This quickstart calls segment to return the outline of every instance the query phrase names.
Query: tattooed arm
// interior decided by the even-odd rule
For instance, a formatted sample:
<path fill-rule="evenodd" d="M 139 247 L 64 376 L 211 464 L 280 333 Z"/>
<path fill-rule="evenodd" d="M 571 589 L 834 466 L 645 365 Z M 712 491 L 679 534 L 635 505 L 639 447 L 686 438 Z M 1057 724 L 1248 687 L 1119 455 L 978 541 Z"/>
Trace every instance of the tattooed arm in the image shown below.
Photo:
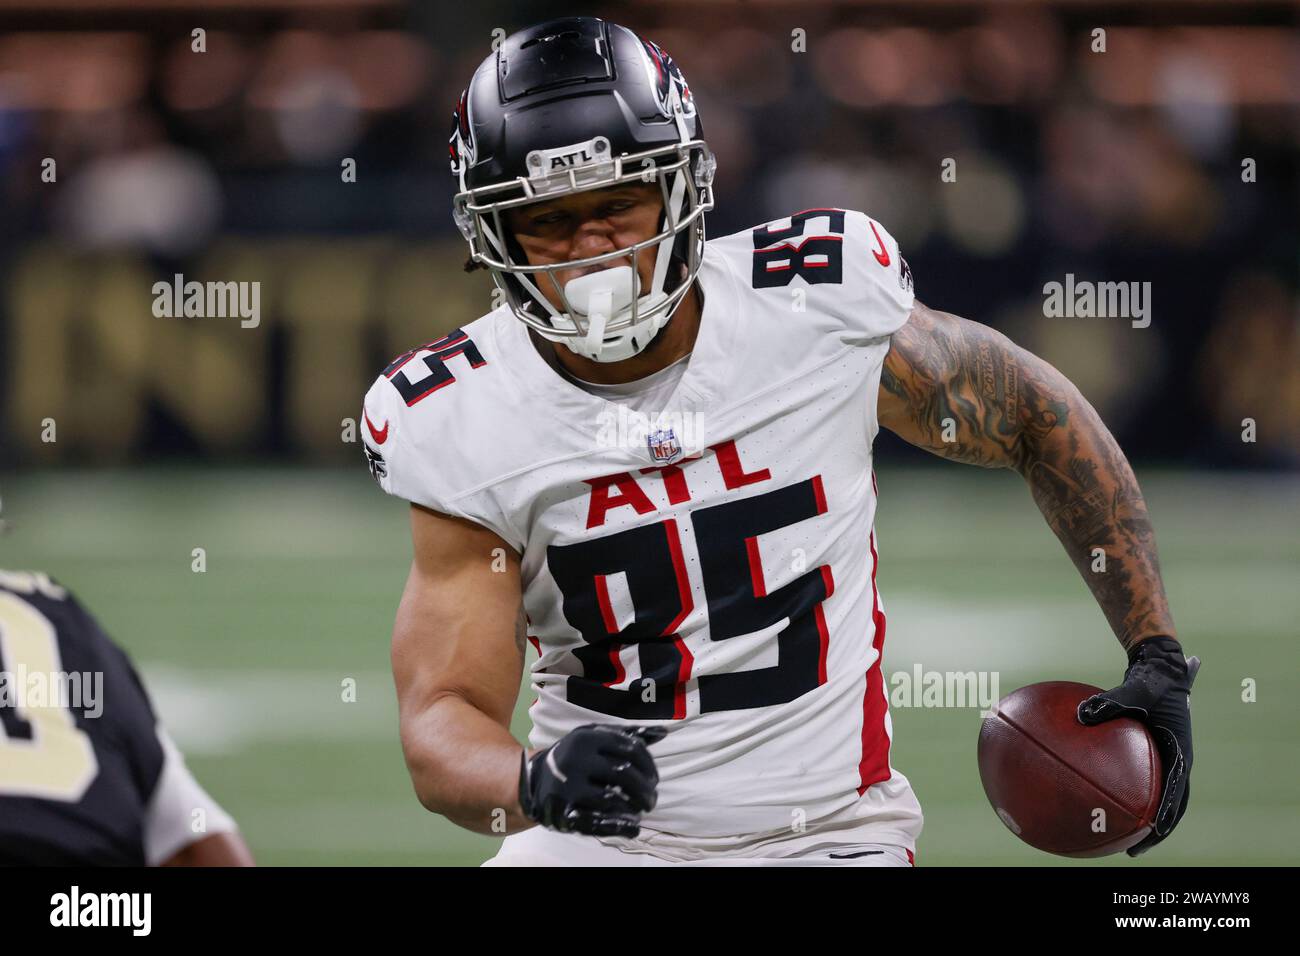
<path fill-rule="evenodd" d="M 1124 648 L 1156 635 L 1176 636 L 1159 569 L 1154 533 L 1142 495 L 1124 454 L 1089 403 L 1060 372 L 990 328 L 950 314 L 932 310 L 917 302 L 906 324 L 893 335 L 882 373 L 878 413 L 879 423 L 911 443 L 943 457 L 980 466 L 1015 469 L 1026 479 L 1035 502 L 1086 582 Z M 1105 549 L 1105 573 L 1091 572 L 1094 548 Z"/>

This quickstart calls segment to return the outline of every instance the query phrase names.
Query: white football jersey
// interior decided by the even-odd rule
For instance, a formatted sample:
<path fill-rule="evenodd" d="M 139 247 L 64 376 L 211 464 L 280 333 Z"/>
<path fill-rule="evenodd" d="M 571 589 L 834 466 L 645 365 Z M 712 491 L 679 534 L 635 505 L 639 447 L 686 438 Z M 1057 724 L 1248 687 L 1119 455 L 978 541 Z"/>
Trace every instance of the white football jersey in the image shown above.
<path fill-rule="evenodd" d="M 392 362 L 366 395 L 364 440 L 372 471 L 385 491 L 434 510 L 480 522 L 520 552 L 529 636 L 541 655 L 532 668 L 531 747 L 546 747 L 577 726 L 590 723 L 663 724 L 670 732 L 650 749 L 661 776 L 658 806 L 644 817 L 641 842 L 667 853 L 721 852 L 853 818 L 856 839 L 914 848 L 923 817 L 907 780 L 890 765 L 891 727 L 881 661 L 886 622 L 877 588 L 872 454 L 880 373 L 891 335 L 906 321 L 913 303 L 912 278 L 891 235 L 860 211 L 814 209 L 708 242 L 697 280 L 704 297 L 699 334 L 684 374 L 657 421 L 582 390 L 550 367 L 506 305 Z"/>

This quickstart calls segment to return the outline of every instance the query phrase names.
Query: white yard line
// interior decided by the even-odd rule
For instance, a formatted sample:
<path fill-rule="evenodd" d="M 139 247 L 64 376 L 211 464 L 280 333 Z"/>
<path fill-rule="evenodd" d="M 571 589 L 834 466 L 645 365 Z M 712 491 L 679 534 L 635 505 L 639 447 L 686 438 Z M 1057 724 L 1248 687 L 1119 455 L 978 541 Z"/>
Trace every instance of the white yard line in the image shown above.
<path fill-rule="evenodd" d="M 160 717 L 184 752 L 203 755 L 234 753 L 254 743 L 305 740 L 336 741 L 375 738 L 396 738 L 396 708 L 391 676 L 386 670 L 347 674 L 329 671 L 239 671 L 199 672 L 159 664 L 144 668 L 144 679 Z M 356 701 L 344 702 L 342 682 L 346 676 L 356 679 Z"/>

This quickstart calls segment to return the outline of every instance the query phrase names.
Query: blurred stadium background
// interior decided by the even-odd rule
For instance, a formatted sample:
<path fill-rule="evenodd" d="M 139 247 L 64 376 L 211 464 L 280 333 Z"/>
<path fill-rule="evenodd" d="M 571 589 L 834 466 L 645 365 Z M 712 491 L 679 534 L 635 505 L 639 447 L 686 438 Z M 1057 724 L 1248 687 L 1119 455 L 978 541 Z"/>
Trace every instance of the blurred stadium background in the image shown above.
<path fill-rule="evenodd" d="M 685 70 L 720 164 L 712 236 L 820 204 L 865 209 L 898 236 L 926 303 L 992 324 L 1066 371 L 1098 408 L 1133 458 L 1156 520 L 1168 586 L 1185 643 L 1206 662 L 1197 684 L 1195 797 L 1177 838 L 1135 865 L 1300 862 L 1300 779 L 1292 755 L 1300 721 L 1300 3 L 800 2 L 416 3 L 387 0 L 171 2 L 0 2 L 0 493 L 9 533 L 0 538 L 0 566 L 42 568 L 72 587 L 135 657 L 200 779 L 236 815 L 261 863 L 479 863 L 495 845 L 424 813 L 411 792 L 398 744 L 386 640 L 409 557 L 404 508 L 375 490 L 349 428 L 367 384 L 389 356 L 446 332 L 487 310 L 488 279 L 463 273 L 464 247 L 450 220 L 445 146 L 454 99 L 495 38 L 552 15 L 603 15 L 659 41 Z M 996 670 L 1004 693 L 1038 679 L 1115 683 L 1124 657 L 1016 477 L 932 461 L 883 434 L 878 444 L 882 592 L 890 619 L 885 672 Z M 975 765 L 978 710 L 894 709 L 894 764 L 912 779 L 927 814 L 921 863 L 1055 864 L 1005 831 L 982 796 Z M 150 286 L 179 272 L 188 279 L 261 281 L 261 325 L 245 330 L 233 319 L 155 319 Z M 1043 317 L 1043 284 L 1066 277 L 1153 283 L 1153 323 Z M 341 701 L 344 679 L 357 680 L 357 702 Z M 1258 681 L 1258 702 L 1242 703 L 1245 680 Z M 207 551 L 207 572 L 191 572 L 196 547 Z M 940 180 L 944 159 L 956 160 L 956 182 Z M 1106 52 L 1093 52 L 1093 29 L 1106 29 Z"/>

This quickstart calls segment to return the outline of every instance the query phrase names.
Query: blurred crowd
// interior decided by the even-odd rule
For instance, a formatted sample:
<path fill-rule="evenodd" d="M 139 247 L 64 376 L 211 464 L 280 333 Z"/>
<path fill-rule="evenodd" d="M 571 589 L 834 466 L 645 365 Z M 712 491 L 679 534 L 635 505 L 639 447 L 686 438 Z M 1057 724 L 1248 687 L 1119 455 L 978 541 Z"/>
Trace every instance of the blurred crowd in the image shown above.
<path fill-rule="evenodd" d="M 898 237 L 925 303 L 993 325 L 1056 364 L 1080 385 L 1136 459 L 1181 465 L 1297 468 L 1300 464 L 1300 38 L 1295 4 L 1146 4 L 1143 12 L 1091 5 L 660 2 L 585 5 L 654 39 L 676 59 L 689 81 L 720 168 L 709 234 L 721 235 L 815 205 L 860 208 Z M 490 286 L 484 273 L 463 274 L 464 247 L 451 222 L 446 146 L 452 106 L 473 70 L 502 35 L 576 5 L 486 2 L 474 6 L 398 2 L 44 6 L 0 15 L 0 158 L 5 206 L 0 245 L 0 464 L 229 456 L 324 460 L 354 454 L 337 434 L 387 355 L 441 334 L 487 311 Z M 149 285 L 179 272 L 201 278 L 262 280 L 266 318 L 257 333 L 208 324 L 188 330 L 149 314 Z M 1151 284 L 1153 322 L 1045 317 L 1043 285 L 1066 277 Z M 45 419 L 70 423 L 56 443 L 42 439 Z"/>

